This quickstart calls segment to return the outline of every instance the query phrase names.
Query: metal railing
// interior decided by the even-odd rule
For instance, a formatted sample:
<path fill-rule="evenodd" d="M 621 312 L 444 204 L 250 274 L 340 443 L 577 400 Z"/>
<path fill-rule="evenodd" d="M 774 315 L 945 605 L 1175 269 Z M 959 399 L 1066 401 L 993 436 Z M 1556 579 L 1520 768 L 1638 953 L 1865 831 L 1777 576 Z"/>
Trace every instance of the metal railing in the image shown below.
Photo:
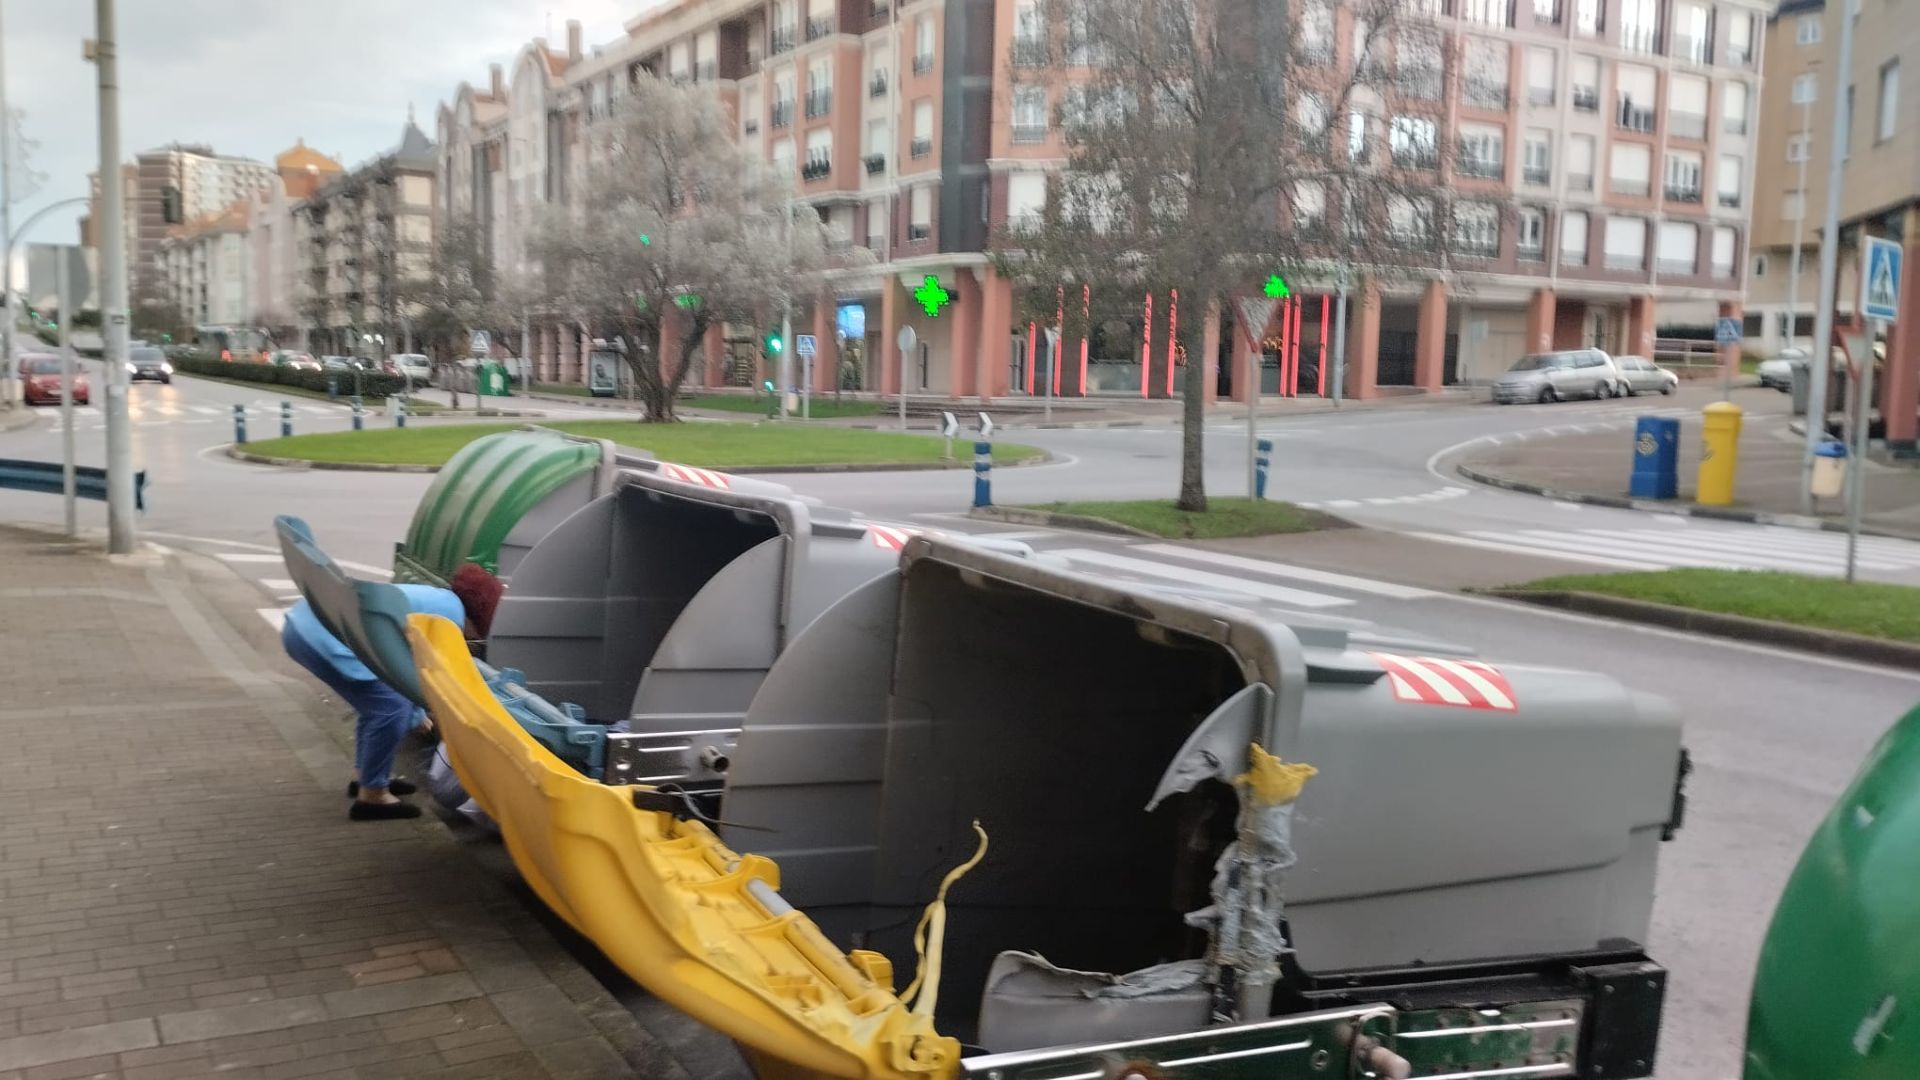
<path fill-rule="evenodd" d="M 1507 85 L 1469 80 L 1463 88 L 1463 102 L 1474 107 L 1494 111 L 1506 111 L 1509 107 L 1510 97 Z"/>
<path fill-rule="evenodd" d="M 1457 171 L 1464 176 L 1489 179 L 1502 179 L 1504 175 L 1504 162 L 1496 158 L 1478 156 L 1468 153 L 1464 147 Z"/>
<path fill-rule="evenodd" d="M 1701 188 L 1696 185 L 1691 186 L 1668 184 L 1664 188 L 1664 194 L 1667 201 L 1697 204 L 1701 202 L 1702 196 Z"/>
<path fill-rule="evenodd" d="M 830 35 L 833 31 L 833 21 L 831 17 L 808 17 L 806 24 L 806 40 L 810 42 Z"/>
<path fill-rule="evenodd" d="M 884 154 L 869 154 L 864 160 L 866 172 L 870 175 L 876 175 L 884 172 L 886 165 L 886 158 Z"/>
<path fill-rule="evenodd" d="M 1032 145 L 1044 143 L 1047 137 L 1048 129 L 1046 124 L 1022 123 L 1014 123 L 1011 127 L 1011 139 L 1014 144 L 1021 145 Z"/>
<path fill-rule="evenodd" d="M 1569 191 L 1592 191 L 1594 186 L 1594 174 L 1577 174 L 1569 173 L 1567 179 L 1567 187 Z"/>
<path fill-rule="evenodd" d="M 1636 180 L 1614 177 L 1610 177 L 1608 186 L 1611 193 L 1621 195 L 1645 197 L 1651 195 L 1651 182 L 1647 180 Z"/>
<path fill-rule="evenodd" d="M 932 141 L 930 137 L 916 137 L 910 141 L 910 154 L 915 159 L 927 157 L 931 153 Z"/>
<path fill-rule="evenodd" d="M 909 225 L 907 232 L 907 238 L 909 242 L 925 241 L 931 236 L 931 225 L 920 224 L 918 225 Z"/>
<path fill-rule="evenodd" d="M 1012 46 L 1012 61 L 1016 66 L 1027 67 L 1045 66 L 1048 62 L 1048 53 L 1047 42 L 1040 38 L 1022 38 L 1016 37 Z"/>
<path fill-rule="evenodd" d="M 1548 186 L 1551 182 L 1551 170 L 1545 168 L 1525 167 L 1522 172 L 1523 182 L 1529 185 L 1538 186 Z"/>
<path fill-rule="evenodd" d="M 810 119 L 827 115 L 831 111 L 832 103 L 832 89 L 815 89 L 807 92 L 805 100 L 805 116 Z"/>
<path fill-rule="evenodd" d="M 869 97 L 877 98 L 885 95 L 888 90 L 888 78 L 883 74 L 877 74 L 869 81 Z"/>
<path fill-rule="evenodd" d="M 1607 270 L 1628 271 L 1643 271 L 1646 267 L 1645 255 L 1632 256 L 1608 254 L 1604 256 L 1603 265 Z"/>
<path fill-rule="evenodd" d="M 930 53 L 915 54 L 912 63 L 914 75 L 926 75 L 932 71 L 934 64 L 934 56 Z"/>
<path fill-rule="evenodd" d="M 787 26 L 774 29 L 771 34 L 770 43 L 770 51 L 773 55 L 792 50 L 796 43 L 796 28 L 792 26 Z"/>
<path fill-rule="evenodd" d="M 804 182 L 811 182 L 826 178 L 831 174 L 832 169 L 830 156 L 825 155 L 810 155 L 803 164 L 801 170 L 801 177 Z"/>
<path fill-rule="evenodd" d="M 1671 57 L 1695 64 L 1708 64 L 1710 59 L 1712 44 L 1711 39 L 1707 37 L 1681 34 L 1676 34 L 1672 40 Z"/>
<path fill-rule="evenodd" d="M 1556 91 L 1554 87 L 1530 87 L 1528 93 L 1528 101 L 1530 105 L 1539 106 L 1552 106 L 1556 100 Z"/>
<path fill-rule="evenodd" d="M 1654 130 L 1656 113 L 1653 108 L 1635 104 L 1632 99 L 1623 97 L 1619 103 L 1616 119 L 1617 125 L 1622 129 L 1644 133 L 1649 133 Z"/>
<path fill-rule="evenodd" d="M 1733 209 L 1739 208 L 1742 204 L 1742 196 L 1738 193 L 1728 193 L 1722 192 L 1717 194 L 1716 202 L 1719 207 Z"/>
<path fill-rule="evenodd" d="M 794 107 L 792 101 L 778 101 L 773 103 L 770 109 L 770 125 L 775 128 L 785 128 L 791 126 L 793 118 Z"/>
<path fill-rule="evenodd" d="M 1668 114 L 1668 131 L 1671 136 L 1693 140 L 1704 140 L 1707 132 L 1707 117 L 1700 113 L 1670 110 Z"/>

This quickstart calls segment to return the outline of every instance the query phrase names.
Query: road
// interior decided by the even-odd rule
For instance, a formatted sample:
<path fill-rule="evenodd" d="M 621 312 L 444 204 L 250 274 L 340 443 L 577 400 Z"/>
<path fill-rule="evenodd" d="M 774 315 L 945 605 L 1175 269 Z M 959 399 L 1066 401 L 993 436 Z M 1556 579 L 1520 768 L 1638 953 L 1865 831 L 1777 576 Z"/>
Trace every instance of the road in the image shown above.
<path fill-rule="evenodd" d="M 1676 399 L 1512 408 L 1436 403 L 1322 413 L 1261 424 L 1279 442 L 1272 495 L 1323 506 L 1370 528 L 1196 548 L 1027 530 L 1010 531 L 1075 561 L 1190 583 L 1228 576 L 1244 588 L 1284 590 L 1315 610 L 1470 645 L 1492 660 L 1606 671 L 1680 705 L 1697 766 L 1687 827 L 1663 852 L 1651 952 L 1674 971 L 1659 1076 L 1667 1080 L 1725 1080 L 1738 1074 L 1748 981 L 1772 905 L 1808 834 L 1880 734 L 1920 697 L 1916 675 L 1461 596 L 1454 589 L 1584 569 L 1703 564 L 1833 570 L 1839 536 L 1657 517 L 1478 488 L 1447 475 L 1447 452 L 1480 438 L 1534 438 L 1554 426 L 1626 423 L 1649 409 L 1695 410 L 1707 397 L 1701 392 Z M 141 526 L 162 543 L 207 545 L 260 585 L 263 617 L 274 618 L 288 593 L 268 529 L 273 513 L 306 517 L 335 556 L 373 570 L 385 566 L 430 478 L 418 475 L 287 472 L 234 463 L 218 451 L 231 436 L 229 414 L 233 403 L 275 405 L 268 394 L 182 378 L 173 387 L 134 387 L 135 454 L 149 471 L 153 506 Z M 994 495 L 1002 503 L 1169 495 L 1177 477 L 1179 440 L 1170 427 L 1101 430 L 1018 430 L 1009 437 L 1050 449 L 1055 463 L 997 474 Z M 982 527 L 960 515 L 971 489 L 970 473 L 828 474 L 790 477 L 794 489 L 893 521 L 969 531 Z M 1208 433 L 1207 482 L 1216 493 L 1244 491 L 1244 428 L 1217 422 Z M 1920 545 L 1874 541 L 1871 576 L 1920 584 Z M 44 425 L 0 436 L 0 456 L 57 458 L 58 436 Z M 58 499 L 0 492 L 0 520 L 59 521 Z M 343 428 L 347 417 L 301 410 L 300 430 Z M 81 422 L 83 460 L 98 461 L 100 435 Z M 1757 413 L 1779 396 L 1752 398 Z M 90 505 L 82 520 L 99 523 L 99 508 Z"/>

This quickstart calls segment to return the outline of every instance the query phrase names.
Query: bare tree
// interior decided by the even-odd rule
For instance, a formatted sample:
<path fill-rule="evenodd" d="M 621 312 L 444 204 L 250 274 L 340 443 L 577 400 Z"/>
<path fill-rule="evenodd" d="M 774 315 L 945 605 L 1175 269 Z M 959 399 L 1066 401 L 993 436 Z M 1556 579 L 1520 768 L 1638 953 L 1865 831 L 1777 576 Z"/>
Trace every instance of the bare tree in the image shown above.
<path fill-rule="evenodd" d="M 1014 94 L 1056 105 L 1069 156 L 1039 220 L 1015 221 L 996 244 L 996 262 L 1026 287 L 1026 316 L 1081 334 L 1124 315 L 1114 300 L 1128 296 L 1136 314 L 1143 291 L 1178 301 L 1177 350 L 1184 355 L 1184 436 L 1178 506 L 1204 511 L 1202 338 L 1208 321 L 1268 281 L 1355 264 L 1375 273 L 1432 264 L 1450 230 L 1452 207 L 1438 180 L 1449 154 L 1438 138 L 1443 122 L 1447 42 L 1435 24 L 1409 13 L 1410 0 L 1350 0 L 1337 10 L 1329 0 L 1294 5 L 1267 0 L 1042 0 L 1033 23 L 1016 28 Z M 1389 122 L 1382 105 L 1390 99 L 1397 109 Z"/>
<path fill-rule="evenodd" d="M 804 303 L 813 298 L 829 261 L 827 232 L 815 211 L 793 205 L 789 183 L 731 140 L 729 114 L 711 91 L 642 77 L 610 116 L 588 126 L 585 177 L 576 204 L 551 211 L 535 228 L 528 250 L 543 277 L 550 310 L 575 316 L 622 353 L 650 421 L 673 421 L 676 395 L 690 373 L 707 329 L 721 322 L 752 319 L 789 301 Z"/>

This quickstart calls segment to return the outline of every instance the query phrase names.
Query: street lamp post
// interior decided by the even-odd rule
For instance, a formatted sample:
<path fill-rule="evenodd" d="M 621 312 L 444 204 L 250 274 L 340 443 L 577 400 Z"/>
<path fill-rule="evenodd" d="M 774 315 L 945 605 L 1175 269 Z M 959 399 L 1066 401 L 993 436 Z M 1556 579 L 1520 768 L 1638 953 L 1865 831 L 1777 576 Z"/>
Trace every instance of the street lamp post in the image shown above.
<path fill-rule="evenodd" d="M 1832 338 L 1835 316 L 1839 239 L 1838 224 L 1849 121 L 1845 84 L 1851 70 L 1856 0 L 1841 0 L 1841 36 L 1834 83 L 1834 115 L 1825 195 L 1826 201 L 1820 249 L 1820 279 L 1814 336 L 1810 351 L 1810 381 L 1800 486 L 1801 512 L 1813 514 L 1812 480 L 1817 447 L 1825 440 Z M 1856 460 L 1849 468 L 1860 469 L 1864 463 Z M 1863 362 L 1872 364 L 1871 354 Z"/>
<path fill-rule="evenodd" d="M 110 554 L 131 554 L 135 548 L 134 516 L 135 504 L 128 405 L 128 377 L 125 368 L 128 353 L 129 311 L 124 223 L 124 186 L 120 181 L 120 148 L 117 57 L 113 0 L 96 0 L 96 37 L 89 54 L 95 62 L 98 84 L 99 173 L 101 178 L 100 260 L 106 394 L 107 489 L 109 545 Z"/>

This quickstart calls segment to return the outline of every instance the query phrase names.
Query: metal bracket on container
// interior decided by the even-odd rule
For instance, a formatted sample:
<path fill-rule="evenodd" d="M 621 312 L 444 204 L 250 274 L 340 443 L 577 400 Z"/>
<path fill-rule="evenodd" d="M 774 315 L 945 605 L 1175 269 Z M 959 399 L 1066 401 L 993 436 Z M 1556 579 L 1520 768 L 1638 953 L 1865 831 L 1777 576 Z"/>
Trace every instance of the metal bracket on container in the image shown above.
<path fill-rule="evenodd" d="M 740 732 L 739 727 L 661 732 L 608 733 L 607 752 L 603 781 L 610 785 L 671 783 L 718 780 L 724 777 Z"/>

